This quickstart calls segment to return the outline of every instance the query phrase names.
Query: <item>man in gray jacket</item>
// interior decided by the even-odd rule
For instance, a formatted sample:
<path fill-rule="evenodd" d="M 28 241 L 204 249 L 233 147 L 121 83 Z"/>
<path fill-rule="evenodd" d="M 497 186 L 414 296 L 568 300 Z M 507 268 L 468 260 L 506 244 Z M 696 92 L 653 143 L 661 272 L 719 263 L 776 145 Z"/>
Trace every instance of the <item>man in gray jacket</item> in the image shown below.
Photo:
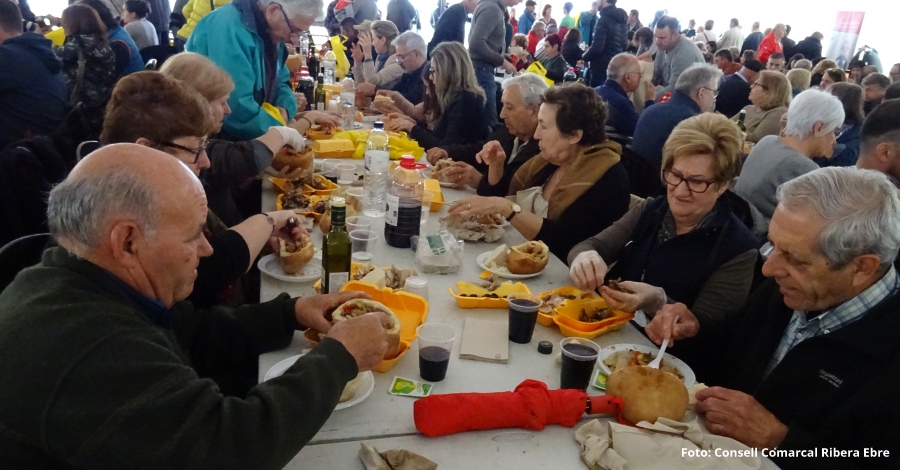
<path fill-rule="evenodd" d="M 662 97 L 666 92 L 674 93 L 675 85 L 680 75 L 693 64 L 705 62 L 702 54 L 692 41 L 680 35 L 678 19 L 668 16 L 662 16 L 657 23 L 654 34 L 656 44 L 660 52 L 656 56 L 652 83 L 657 86 L 656 98 Z"/>
<path fill-rule="evenodd" d="M 492 126 L 498 123 L 497 104 L 497 84 L 494 80 L 494 68 L 502 66 L 507 73 L 512 74 L 516 72 L 516 67 L 503 57 L 506 47 L 506 24 L 509 19 L 506 8 L 517 5 L 523 0 L 480 0 L 473 14 L 469 38 L 469 52 L 475 71 L 477 82 L 484 90 L 487 98 L 485 108 L 487 125 Z"/>

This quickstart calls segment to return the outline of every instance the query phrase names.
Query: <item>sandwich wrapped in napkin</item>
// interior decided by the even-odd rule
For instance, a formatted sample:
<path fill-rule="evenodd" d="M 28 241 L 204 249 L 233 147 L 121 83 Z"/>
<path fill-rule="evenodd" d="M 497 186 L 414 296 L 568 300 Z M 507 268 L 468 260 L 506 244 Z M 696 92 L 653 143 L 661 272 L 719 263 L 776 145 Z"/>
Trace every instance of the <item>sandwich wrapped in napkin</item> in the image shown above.
<path fill-rule="evenodd" d="M 445 228 L 459 240 L 493 242 L 502 237 L 505 231 L 501 225 L 503 221 L 501 216 L 497 215 L 489 216 L 476 216 L 466 218 L 454 215 L 449 215 L 440 219 L 441 225 Z"/>

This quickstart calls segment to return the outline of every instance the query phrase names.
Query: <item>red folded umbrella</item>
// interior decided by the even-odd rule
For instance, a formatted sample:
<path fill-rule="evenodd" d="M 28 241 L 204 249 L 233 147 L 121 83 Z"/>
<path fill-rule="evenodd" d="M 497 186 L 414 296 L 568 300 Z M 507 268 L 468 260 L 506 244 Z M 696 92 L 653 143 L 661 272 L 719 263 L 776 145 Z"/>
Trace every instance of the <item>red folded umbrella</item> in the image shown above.
<path fill-rule="evenodd" d="M 468 431 L 507 428 L 520 428 L 540 431 L 548 424 L 558 424 L 568 427 L 574 426 L 586 414 L 610 414 L 619 416 L 623 404 L 620 398 L 608 396 L 590 397 L 590 409 L 588 409 L 588 397 L 585 392 L 571 389 L 549 390 L 543 382 L 529 379 L 519 384 L 513 392 L 479 393 L 466 393 L 435 395 L 420 399 L 414 403 L 414 418 L 417 429 L 426 436 L 433 437 Z"/>

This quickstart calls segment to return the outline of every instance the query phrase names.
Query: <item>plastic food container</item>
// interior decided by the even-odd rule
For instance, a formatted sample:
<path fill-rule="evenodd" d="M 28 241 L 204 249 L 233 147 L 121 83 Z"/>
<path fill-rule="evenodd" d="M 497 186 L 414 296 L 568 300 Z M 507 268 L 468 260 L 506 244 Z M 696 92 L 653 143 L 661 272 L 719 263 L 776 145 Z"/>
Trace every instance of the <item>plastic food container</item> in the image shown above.
<path fill-rule="evenodd" d="M 513 293 L 531 293 L 527 286 L 520 282 L 513 283 L 509 282 L 504 282 L 494 293 L 499 297 L 495 298 L 483 297 L 490 293 L 484 288 L 468 282 L 456 282 L 456 288 L 458 293 L 448 288 L 450 293 L 456 300 L 457 306 L 461 308 L 489 308 L 504 309 L 508 307 L 506 296 Z M 480 297 L 467 297 L 474 294 Z"/>
<path fill-rule="evenodd" d="M 320 219 L 324 214 L 310 211 L 306 211 L 294 210 L 295 213 L 308 217 L 312 217 L 317 224 Z M 323 200 L 328 200 L 329 196 L 308 195 L 311 201 L 311 206 Z M 283 206 L 282 201 L 285 194 L 278 194 L 276 202 L 276 210 L 283 210 Z"/>
<path fill-rule="evenodd" d="M 614 316 L 602 321 L 590 323 L 579 321 L 578 319 L 582 309 L 591 309 L 606 308 L 606 302 L 601 298 L 586 300 L 570 301 L 557 308 L 557 314 L 553 318 L 553 322 L 558 325 L 562 334 L 568 337 L 575 337 L 591 339 L 619 328 L 635 317 L 633 313 L 614 311 Z"/>
<path fill-rule="evenodd" d="M 554 294 L 562 296 L 566 295 L 573 296 L 578 296 L 583 299 L 596 299 L 601 297 L 593 292 L 585 292 L 573 286 L 566 286 L 553 290 L 544 292 L 537 294 L 545 303 L 547 298 Z M 556 314 L 554 308 L 554 313 L 548 314 L 539 311 L 537 321 L 541 325 L 549 327 L 554 324 L 553 318 Z M 560 307 L 571 301 L 574 301 L 578 299 L 572 299 L 570 300 L 565 300 L 560 306 Z"/>

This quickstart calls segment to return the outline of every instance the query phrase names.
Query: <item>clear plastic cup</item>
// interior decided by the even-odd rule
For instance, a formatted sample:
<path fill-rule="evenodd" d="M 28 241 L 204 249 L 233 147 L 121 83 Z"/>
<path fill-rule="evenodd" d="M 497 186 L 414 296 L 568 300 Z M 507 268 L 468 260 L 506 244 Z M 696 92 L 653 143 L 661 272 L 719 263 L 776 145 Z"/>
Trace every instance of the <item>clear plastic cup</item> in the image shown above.
<path fill-rule="evenodd" d="M 339 184 L 351 184 L 355 179 L 356 165 L 344 163 L 341 163 L 334 166 L 336 170 Z"/>
<path fill-rule="evenodd" d="M 349 233 L 352 245 L 351 258 L 353 261 L 362 262 L 370 262 L 373 256 L 369 250 L 370 248 L 378 238 L 378 234 L 371 230 L 356 230 Z"/>
<path fill-rule="evenodd" d="M 337 181 L 336 165 L 340 164 L 340 161 L 335 159 L 326 159 L 322 161 L 322 175 L 333 182 Z"/>
<path fill-rule="evenodd" d="M 348 233 L 359 230 L 367 230 L 371 229 L 372 223 L 372 219 L 362 216 L 353 216 L 351 217 L 347 217 L 345 222 L 347 227 Z"/>
<path fill-rule="evenodd" d="M 355 187 L 347 190 L 345 194 L 346 198 L 347 211 L 348 215 L 353 214 L 361 214 L 367 203 L 367 189 Z"/>
<path fill-rule="evenodd" d="M 422 212 L 420 220 L 420 224 L 424 225 L 427 221 L 430 210 L 431 203 L 434 197 L 434 192 L 424 191 L 422 198 Z"/>
<path fill-rule="evenodd" d="M 560 378 L 560 388 L 586 390 L 589 383 L 601 348 L 595 343 L 586 339 L 573 337 L 561 340 L 560 344 L 562 355 Z"/>
<path fill-rule="evenodd" d="M 417 328 L 420 376 L 423 380 L 431 382 L 439 382 L 445 378 L 456 333 L 454 329 L 447 325 L 435 323 L 426 323 Z"/>
<path fill-rule="evenodd" d="M 413 276 L 406 279 L 403 289 L 405 292 L 423 297 L 427 302 L 428 298 L 428 282 L 426 278 L 418 276 Z"/>

